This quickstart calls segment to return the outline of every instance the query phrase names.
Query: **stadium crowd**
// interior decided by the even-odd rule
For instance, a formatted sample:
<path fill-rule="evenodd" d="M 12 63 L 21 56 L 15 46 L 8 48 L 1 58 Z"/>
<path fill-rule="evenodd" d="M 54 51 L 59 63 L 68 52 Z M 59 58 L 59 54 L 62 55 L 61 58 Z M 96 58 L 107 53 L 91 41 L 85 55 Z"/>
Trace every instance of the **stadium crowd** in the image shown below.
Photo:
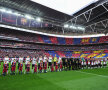
<path fill-rule="evenodd" d="M 41 45 L 36 44 L 32 44 L 28 43 L 30 44 L 18 42 L 12 41 L 7 41 L 3 40 L 1 41 L 0 42 L 0 47 L 6 47 L 19 48 L 32 49 L 36 49 L 49 50 L 53 50 L 66 51 L 73 51 L 77 50 L 75 51 L 79 50 L 81 51 L 85 50 L 83 51 L 87 50 L 85 51 L 90 50 L 88 51 L 93 50 L 104 50 L 108 48 L 108 45 L 104 45 L 103 47 L 103 45 L 91 46 L 68 46 L 54 45 L 49 45 L 39 44 Z"/>
<path fill-rule="evenodd" d="M 79 45 L 89 44 L 102 43 L 106 43 L 108 40 L 108 36 L 104 36 L 99 38 L 100 37 L 86 38 L 65 38 L 50 36 L 38 34 L 29 33 L 21 31 L 6 29 L 1 28 L 0 33 L 0 39 L 4 39 L 13 40 L 26 42 L 37 43 L 44 43 L 51 44 L 66 45 L 77 45 L 81 44 Z"/>

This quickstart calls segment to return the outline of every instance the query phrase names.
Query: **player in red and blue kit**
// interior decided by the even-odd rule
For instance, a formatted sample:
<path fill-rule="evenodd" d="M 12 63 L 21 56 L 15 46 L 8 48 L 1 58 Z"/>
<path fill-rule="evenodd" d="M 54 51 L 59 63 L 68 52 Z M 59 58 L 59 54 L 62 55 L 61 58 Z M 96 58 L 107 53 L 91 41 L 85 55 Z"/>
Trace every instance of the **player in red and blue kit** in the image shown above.
<path fill-rule="evenodd" d="M 40 68 L 39 66 L 40 73 L 42 73 L 43 67 L 43 63 L 41 59 L 40 64 Z"/>
<path fill-rule="evenodd" d="M 21 73 L 22 75 L 22 71 L 23 65 L 22 60 L 20 64 L 19 62 L 19 75 Z"/>
<path fill-rule="evenodd" d="M 55 71 L 54 70 L 54 61 L 51 66 L 51 72 Z"/>
<path fill-rule="evenodd" d="M 44 66 L 44 73 L 48 72 L 47 71 L 47 61 L 45 61 Z"/>
<path fill-rule="evenodd" d="M 34 73 L 37 73 L 37 61 L 34 65 Z"/>
<path fill-rule="evenodd" d="M 62 61 L 61 59 L 60 62 L 60 70 L 58 71 L 62 71 L 63 70 Z"/>
<path fill-rule="evenodd" d="M 16 62 L 15 59 L 13 63 L 12 61 L 11 70 L 12 73 L 10 74 L 15 75 L 15 70 L 16 66 Z"/>
<path fill-rule="evenodd" d="M 56 64 L 55 69 L 57 73 L 58 70 L 58 62 L 56 60 Z"/>
<path fill-rule="evenodd" d="M 5 60 L 3 67 L 3 75 L 5 76 L 7 72 L 8 65 L 6 61 Z"/>
<path fill-rule="evenodd" d="M 27 64 L 27 68 L 26 71 L 27 69 L 26 73 L 28 74 L 30 71 L 30 62 L 28 62 Z"/>

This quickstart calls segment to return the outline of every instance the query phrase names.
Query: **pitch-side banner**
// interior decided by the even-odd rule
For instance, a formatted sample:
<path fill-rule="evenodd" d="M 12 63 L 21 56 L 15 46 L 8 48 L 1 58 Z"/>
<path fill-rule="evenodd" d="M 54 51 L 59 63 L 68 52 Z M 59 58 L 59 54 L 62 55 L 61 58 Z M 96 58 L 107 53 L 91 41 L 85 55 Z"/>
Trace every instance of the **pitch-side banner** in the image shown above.
<path fill-rule="evenodd" d="M 42 23 L 42 27 L 53 27 L 53 25 L 51 24 L 46 23 Z"/>
<path fill-rule="evenodd" d="M 41 27 L 41 23 L 36 21 L 37 20 L 31 20 L 30 27 L 34 27 L 39 28 Z"/>
<path fill-rule="evenodd" d="M 1 21 L 1 17 L 2 13 L 0 11 L 0 23 Z"/>
<path fill-rule="evenodd" d="M 17 16 L 10 14 L 6 13 L 2 13 L 2 22 L 4 23 L 16 25 L 16 22 Z"/>
<path fill-rule="evenodd" d="M 17 19 L 17 25 L 21 26 L 25 26 L 29 27 L 30 21 L 29 19 L 19 16 Z"/>

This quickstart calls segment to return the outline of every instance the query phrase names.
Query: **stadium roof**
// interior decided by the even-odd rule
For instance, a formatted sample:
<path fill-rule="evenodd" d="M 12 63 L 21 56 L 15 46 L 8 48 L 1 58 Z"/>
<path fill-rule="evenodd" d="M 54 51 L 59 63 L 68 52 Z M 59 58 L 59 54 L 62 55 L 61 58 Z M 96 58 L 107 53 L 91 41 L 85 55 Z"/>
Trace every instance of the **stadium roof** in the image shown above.
<path fill-rule="evenodd" d="M 63 10 L 61 13 L 61 11 L 49 8 L 48 6 L 39 4 L 39 2 L 37 3 L 30 0 L 0 0 L 0 5 L 4 7 L 10 8 L 18 11 L 33 15 L 38 16 L 39 16 L 53 22 L 53 21 L 57 24 L 61 25 L 61 27 L 62 27 L 67 24 L 68 24 L 68 28 L 63 28 L 63 31 L 61 28 L 61 31 L 68 32 L 77 33 L 81 34 L 79 33 L 90 33 L 88 34 L 93 33 L 93 34 L 96 33 L 107 33 L 108 31 L 107 29 L 108 25 L 107 26 L 108 18 L 107 20 L 108 16 L 108 0 L 95 0 L 95 3 L 94 0 L 88 0 L 90 1 L 88 4 L 87 2 L 87 7 L 83 8 L 84 6 L 80 7 L 84 9 L 79 10 L 81 11 L 76 10 L 79 12 L 74 11 L 77 13 L 72 12 L 73 15 L 72 16 L 64 13 Z M 39 1 L 44 1 L 42 0 L 36 0 Z M 82 29 L 82 31 L 80 30 L 77 29 Z M 66 0 L 64 1 L 68 1 L 70 0 Z M 77 6 L 80 4 L 78 3 L 77 3 L 78 5 Z M 56 30 L 58 29 L 53 29 Z M 78 1 L 80 0 L 76 0 Z M 85 0 L 87 1 L 89 1 L 87 0 Z M 92 4 L 91 2 L 93 2 Z M 73 2 L 74 4 L 74 1 Z"/>
<path fill-rule="evenodd" d="M 37 3 L 35 3 L 30 0 L 0 0 L 0 5 L 3 6 L 17 10 L 22 12 L 29 13 L 30 14 L 39 16 L 49 19 L 56 21 L 57 21 L 63 22 L 68 20 L 72 17 L 71 16 L 60 12 L 55 10 L 42 5 Z"/>
<path fill-rule="evenodd" d="M 75 1 L 71 0 L 30 0 L 32 1 L 43 5 L 58 11 L 65 13 L 69 15 L 72 15 L 85 7 L 86 7 L 91 4 L 96 2 L 98 0 L 73 0 Z"/>

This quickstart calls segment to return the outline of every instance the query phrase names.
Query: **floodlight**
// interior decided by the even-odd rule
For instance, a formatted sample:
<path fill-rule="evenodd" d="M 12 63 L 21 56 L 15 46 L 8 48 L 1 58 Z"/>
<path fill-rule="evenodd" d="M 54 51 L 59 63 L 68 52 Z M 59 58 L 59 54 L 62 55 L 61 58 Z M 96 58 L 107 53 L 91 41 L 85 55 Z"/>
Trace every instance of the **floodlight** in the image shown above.
<path fill-rule="evenodd" d="M 0 11 L 5 12 L 6 12 L 6 9 L 5 8 L 1 8 Z"/>
<path fill-rule="evenodd" d="M 28 15 L 25 15 L 26 18 L 31 19 L 32 19 L 32 16 Z"/>
<path fill-rule="evenodd" d="M 64 28 L 68 28 L 69 26 L 70 25 L 66 24 L 65 23 Z"/>
<path fill-rule="evenodd" d="M 41 22 L 42 21 L 40 17 L 39 17 L 35 19 L 37 20 L 35 21 Z"/>

